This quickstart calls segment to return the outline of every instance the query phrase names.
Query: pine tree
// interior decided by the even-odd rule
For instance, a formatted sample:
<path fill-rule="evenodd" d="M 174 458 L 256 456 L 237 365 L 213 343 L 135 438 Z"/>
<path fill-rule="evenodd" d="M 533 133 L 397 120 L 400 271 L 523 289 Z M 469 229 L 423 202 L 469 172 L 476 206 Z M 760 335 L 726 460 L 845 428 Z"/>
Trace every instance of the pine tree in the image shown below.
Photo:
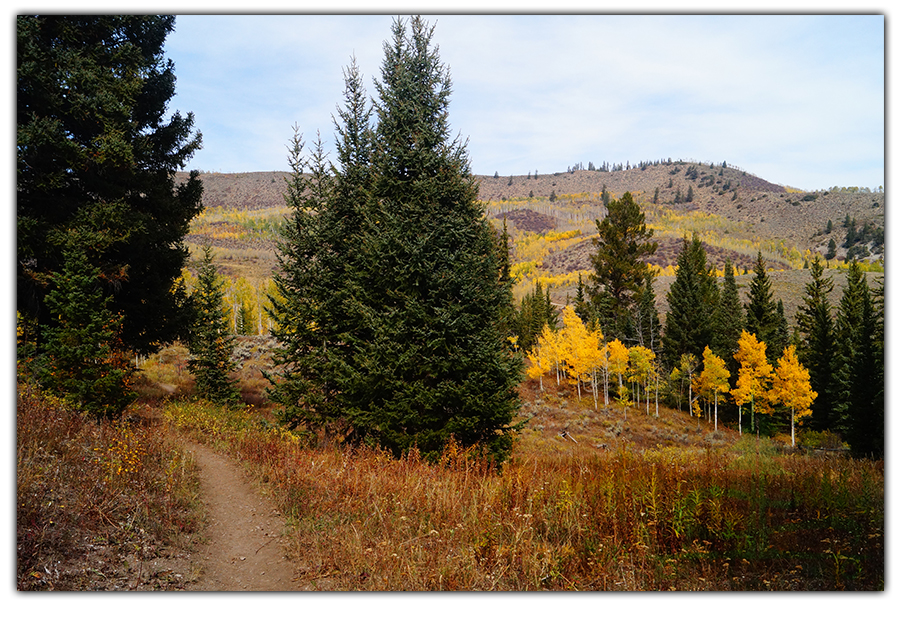
<path fill-rule="evenodd" d="M 119 416 L 136 396 L 131 387 L 134 370 L 120 340 L 122 317 L 109 310 L 110 297 L 104 296 L 101 286 L 101 271 L 90 263 L 80 240 L 73 242 L 71 237 L 70 242 L 65 250 L 62 271 L 53 273 L 50 278 L 51 288 L 46 297 L 46 303 L 54 318 L 53 323 L 46 328 L 46 342 L 44 350 L 38 359 L 35 374 L 44 389 L 68 401 L 98 418 L 112 419 Z"/>
<path fill-rule="evenodd" d="M 477 182 L 470 171 L 465 142 L 451 138 L 447 113 L 451 80 L 432 43 L 433 28 L 417 16 L 410 20 L 410 33 L 401 19 L 393 23 L 391 40 L 385 44 L 381 78 L 376 84 L 378 94 L 371 169 L 372 183 L 354 269 L 353 313 L 360 323 L 346 337 L 353 356 L 341 370 L 339 402 L 357 440 L 376 443 L 398 455 L 416 448 L 426 455 L 437 456 L 451 438 L 464 446 L 478 445 L 500 461 L 511 449 L 514 416 L 519 404 L 516 387 L 521 371 L 521 360 L 511 355 L 500 322 L 512 303 L 510 283 L 503 280 L 496 238 L 477 199 Z"/>
<path fill-rule="evenodd" d="M 69 230 L 77 228 L 91 254 L 91 263 L 103 271 L 101 282 L 112 313 L 122 318 L 120 337 L 126 348 L 148 354 L 161 344 L 183 336 L 188 317 L 183 292 L 174 287 L 188 254 L 183 243 L 190 222 L 201 210 L 202 186 L 196 171 L 182 184 L 174 177 L 201 145 L 201 135 L 193 132 L 193 116 L 176 112 L 166 119 L 167 107 L 175 92 L 174 64 L 163 57 L 165 37 L 174 29 L 174 16 L 106 15 L 19 15 L 16 19 L 17 43 L 17 309 L 43 326 L 52 325 L 52 314 L 45 302 L 50 274 L 61 271 Z"/>
<path fill-rule="evenodd" d="M 234 337 L 229 331 L 224 305 L 224 284 L 213 262 L 212 252 L 210 246 L 204 246 L 196 287 L 190 297 L 193 310 L 195 314 L 189 342 L 190 359 L 188 361 L 188 368 L 195 378 L 197 391 L 200 396 L 210 401 L 218 403 L 237 403 L 240 395 L 235 382 L 229 375 L 236 369 L 236 363 L 230 359 L 234 348 Z"/>
<path fill-rule="evenodd" d="M 746 330 L 768 345 L 773 344 L 778 326 L 777 306 L 773 298 L 771 287 L 771 282 L 768 275 L 766 263 L 759 251 L 754 268 L 754 275 L 750 282 L 748 300 L 745 306 L 746 312 L 745 326 Z M 769 346 L 769 356 L 777 356 Z"/>
<path fill-rule="evenodd" d="M 711 347 L 714 353 L 725 361 L 727 368 L 732 376 L 737 376 L 737 364 L 733 357 L 737 349 L 738 342 L 743 326 L 743 309 L 733 267 L 731 261 L 726 259 L 724 271 L 723 283 L 720 298 L 712 319 L 714 328 L 711 343 Z"/>
<path fill-rule="evenodd" d="M 648 270 L 641 288 L 636 307 L 634 323 L 637 343 L 642 346 L 647 348 L 656 354 L 662 350 L 661 337 L 661 331 L 659 315 L 656 305 L 656 299 L 654 287 L 655 275 Z"/>
<path fill-rule="evenodd" d="M 879 324 L 878 312 L 872 299 L 865 275 L 860 268 L 858 262 L 853 260 L 848 270 L 847 283 L 842 294 L 836 318 L 836 332 L 839 345 L 838 366 L 835 376 L 837 391 L 835 399 L 835 412 L 839 427 L 855 455 L 881 457 L 884 453 L 884 423 L 883 386 L 878 383 L 879 378 L 883 378 L 883 367 L 879 360 L 879 349 L 883 347 L 883 329 Z"/>
<path fill-rule="evenodd" d="M 285 196 L 286 203 L 293 208 L 291 214 L 282 228 L 277 257 L 279 268 L 273 277 L 276 294 L 269 296 L 269 313 L 275 325 L 272 332 L 279 344 L 272 356 L 278 373 L 268 376 L 273 385 L 269 390 L 269 398 L 280 406 L 279 415 L 280 421 L 292 428 L 302 424 L 327 427 L 340 423 L 341 411 L 336 399 L 339 392 L 335 384 L 336 371 L 328 362 L 337 358 L 337 352 L 329 353 L 329 346 L 337 343 L 339 328 L 329 319 L 325 310 L 339 286 L 352 287 L 350 279 L 335 281 L 329 269 L 334 262 L 320 255 L 327 250 L 335 251 L 325 240 L 334 230 L 325 226 L 325 214 L 333 205 L 334 178 L 330 177 L 320 139 L 316 144 L 310 157 L 304 155 L 305 144 L 299 132 L 295 131 L 289 153 L 289 161 L 292 171 Z M 352 256 L 344 256 L 345 261 L 353 262 Z"/>
<path fill-rule="evenodd" d="M 817 255 L 810 266 L 810 281 L 805 286 L 805 294 L 796 315 L 797 330 L 800 341 L 797 351 L 798 359 L 809 370 L 811 386 L 818 396 L 811 406 L 812 413 L 806 425 L 811 429 L 817 431 L 823 431 L 836 426 L 833 418 L 834 398 L 834 373 L 837 354 L 837 345 L 835 341 L 834 321 L 829 296 L 833 288 L 833 278 L 824 276 L 824 267 L 821 260 Z"/>
<path fill-rule="evenodd" d="M 667 295 L 669 309 L 662 339 L 663 351 L 663 358 L 670 367 L 674 367 L 682 354 L 690 354 L 700 359 L 704 348 L 711 343 L 713 336 L 713 324 L 711 320 L 718 305 L 719 293 L 712 265 L 707 262 L 707 255 L 698 236 L 695 232 L 690 243 L 685 236 L 678 258 L 676 276 Z"/>
<path fill-rule="evenodd" d="M 590 278 L 594 299 L 601 293 L 607 298 L 602 302 L 594 301 L 594 310 L 607 336 L 614 338 L 625 338 L 632 330 L 631 317 L 637 296 L 640 292 L 649 269 L 645 261 L 646 257 L 655 253 L 658 243 L 650 241 L 654 232 L 646 226 L 644 214 L 629 192 L 625 192 L 621 199 L 609 201 L 607 216 L 602 220 L 596 220 L 598 235 L 593 241 L 595 251 L 591 256 L 593 271 Z"/>

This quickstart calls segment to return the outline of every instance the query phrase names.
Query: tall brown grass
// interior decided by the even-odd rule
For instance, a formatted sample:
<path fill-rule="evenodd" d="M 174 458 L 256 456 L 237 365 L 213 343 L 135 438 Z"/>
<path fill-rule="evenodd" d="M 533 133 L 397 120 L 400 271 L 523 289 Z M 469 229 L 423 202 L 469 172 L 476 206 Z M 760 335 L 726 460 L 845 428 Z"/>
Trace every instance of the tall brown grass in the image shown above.
<path fill-rule="evenodd" d="M 190 561 L 171 551 L 187 548 L 198 535 L 202 516 L 198 499 L 199 490 L 193 462 L 171 441 L 161 428 L 133 410 L 131 419 L 117 423 L 98 423 L 54 399 L 43 397 L 28 384 L 18 384 L 16 427 L 17 505 L 17 586 L 19 590 L 151 589 L 181 589 L 194 578 Z"/>
<path fill-rule="evenodd" d="M 884 464 L 842 458 L 829 460 L 779 452 L 771 442 L 746 437 L 730 448 L 677 448 L 638 450 L 624 443 L 611 452 L 580 444 L 566 452 L 537 450 L 537 444 L 522 443 L 499 472 L 468 452 L 451 445 L 438 463 L 427 462 L 414 452 L 398 461 L 371 447 L 353 449 L 305 438 L 270 426 L 251 409 L 227 411 L 198 403 L 168 405 L 166 417 L 173 425 L 232 453 L 258 475 L 290 522 L 292 553 L 306 582 L 317 589 L 414 591 L 433 590 L 879 590 L 884 588 Z"/>

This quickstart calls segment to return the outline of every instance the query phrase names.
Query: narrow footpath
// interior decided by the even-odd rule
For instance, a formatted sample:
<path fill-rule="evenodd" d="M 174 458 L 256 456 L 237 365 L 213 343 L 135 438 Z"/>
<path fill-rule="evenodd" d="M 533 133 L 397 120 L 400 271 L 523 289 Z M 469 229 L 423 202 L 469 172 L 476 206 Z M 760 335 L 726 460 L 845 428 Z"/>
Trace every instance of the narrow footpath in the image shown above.
<path fill-rule="evenodd" d="M 190 589 L 198 591 L 293 591 L 299 589 L 294 579 L 292 565 L 284 555 L 282 544 L 284 521 L 269 501 L 260 495 L 237 464 L 206 446 L 188 442 L 184 448 L 193 454 L 199 469 L 202 499 L 207 511 L 208 525 L 205 535 L 208 542 L 200 548 L 202 571 L 199 580 Z"/>

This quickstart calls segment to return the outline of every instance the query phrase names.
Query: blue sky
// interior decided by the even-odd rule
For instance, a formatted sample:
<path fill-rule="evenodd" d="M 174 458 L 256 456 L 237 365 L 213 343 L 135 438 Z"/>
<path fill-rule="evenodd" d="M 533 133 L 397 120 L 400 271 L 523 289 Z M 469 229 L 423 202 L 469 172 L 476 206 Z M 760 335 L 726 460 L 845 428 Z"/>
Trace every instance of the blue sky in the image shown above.
<path fill-rule="evenodd" d="M 474 173 L 507 175 L 564 171 L 573 164 L 638 162 L 672 157 L 733 164 L 770 181 L 809 190 L 840 186 L 878 187 L 885 184 L 885 17 L 881 15 L 454 15 L 429 15 L 443 62 L 449 66 L 454 88 L 450 106 L 450 124 L 468 143 Z M 287 145 L 295 123 L 309 141 L 319 131 L 328 147 L 334 136 L 332 117 L 342 100 L 343 71 L 354 54 L 371 96 L 394 15 L 200 15 L 180 15 L 166 44 L 167 56 L 175 62 L 177 93 L 169 108 L 193 112 L 205 146 L 191 161 L 189 167 L 208 171 L 235 172 L 287 169 Z"/>

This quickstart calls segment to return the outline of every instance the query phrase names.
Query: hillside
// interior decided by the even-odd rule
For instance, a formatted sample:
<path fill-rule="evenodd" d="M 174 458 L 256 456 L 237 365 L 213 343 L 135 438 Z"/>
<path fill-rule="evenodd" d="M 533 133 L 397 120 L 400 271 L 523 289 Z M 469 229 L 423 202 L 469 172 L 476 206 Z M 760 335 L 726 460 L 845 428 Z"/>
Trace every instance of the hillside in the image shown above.
<path fill-rule="evenodd" d="M 733 166 L 682 162 L 665 162 L 609 171 L 581 170 L 543 174 L 477 176 L 487 216 L 500 228 L 505 220 L 511 237 L 511 258 L 519 283 L 514 291 L 518 298 L 530 290 L 536 277 L 552 288 L 554 301 L 561 304 L 573 293 L 579 275 L 589 271 L 597 220 L 605 216 L 604 198 L 616 199 L 628 190 L 643 207 L 660 248 L 648 261 L 662 268 L 674 265 L 684 236 L 698 231 L 711 261 L 720 270 L 728 258 L 740 273 L 751 271 L 758 252 L 762 252 L 771 271 L 777 297 L 782 297 L 790 318 L 801 298 L 805 272 L 797 272 L 811 255 L 827 253 L 829 240 L 835 241 L 838 261 L 847 257 L 845 221 L 854 221 L 857 229 L 876 233 L 855 249 L 866 261 L 882 261 L 885 214 L 884 194 L 841 190 L 800 192 L 765 180 Z M 245 276 L 255 280 L 265 279 L 275 267 L 275 246 L 278 226 L 288 212 L 283 196 L 289 172 L 272 171 L 230 174 L 202 172 L 206 210 L 193 224 L 187 240 L 192 248 L 207 242 L 216 249 L 221 271 L 232 277 Z M 665 311 L 664 295 L 673 277 L 663 272 L 657 281 L 660 310 Z M 843 273 L 836 271 L 835 303 L 839 296 Z"/>
<path fill-rule="evenodd" d="M 489 203 L 501 203 L 517 199 L 548 198 L 553 194 L 577 197 L 586 216 L 602 217 L 603 212 L 600 195 L 604 188 L 615 198 L 629 190 L 646 208 L 652 208 L 654 193 L 659 191 L 656 207 L 668 207 L 680 214 L 701 213 L 715 215 L 745 227 L 748 235 L 769 240 L 782 240 L 801 251 L 825 252 L 830 238 L 835 239 L 841 258 L 845 231 L 840 225 L 848 214 L 860 227 L 865 223 L 884 228 L 885 205 L 883 193 L 819 192 L 797 192 L 764 180 L 732 166 L 685 163 L 651 165 L 610 172 L 579 170 L 573 172 L 509 176 L 477 176 L 480 184 L 480 198 Z M 244 210 L 254 210 L 283 206 L 287 172 L 203 173 L 204 203 L 207 207 L 225 207 Z M 692 203 L 674 203 L 677 194 L 686 195 L 690 188 L 693 194 Z M 836 226 L 830 235 L 824 232 L 829 220 Z M 881 252 L 870 256 L 870 261 L 881 257 Z"/>

